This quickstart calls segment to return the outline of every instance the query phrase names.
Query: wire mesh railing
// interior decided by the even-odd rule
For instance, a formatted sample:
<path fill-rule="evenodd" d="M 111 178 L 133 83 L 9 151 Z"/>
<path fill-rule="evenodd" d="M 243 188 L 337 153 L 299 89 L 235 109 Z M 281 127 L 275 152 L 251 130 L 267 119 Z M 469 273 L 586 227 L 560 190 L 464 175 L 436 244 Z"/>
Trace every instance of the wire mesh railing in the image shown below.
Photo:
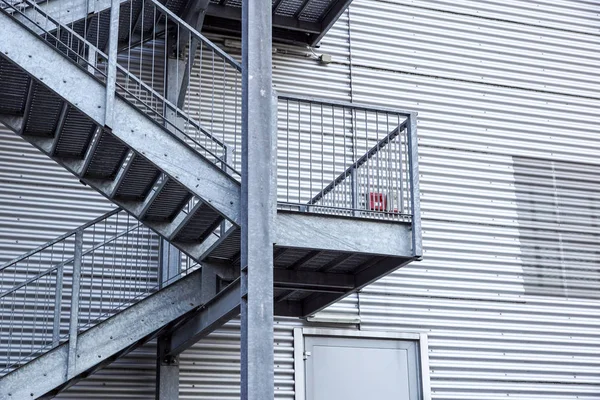
<path fill-rule="evenodd" d="M 381 109 L 348 103 L 330 102 L 302 97 L 280 96 L 278 103 L 278 208 L 288 210 L 319 213 L 353 217 L 408 221 L 412 218 L 413 191 L 411 170 L 414 162 L 411 157 L 411 146 L 417 146 L 409 138 L 408 129 L 413 113 L 389 109 Z"/>
<path fill-rule="evenodd" d="M 239 63 L 156 0 L 101 0 L 94 2 L 83 0 L 71 2 L 63 7 L 60 0 L 44 0 L 36 2 L 31 0 L 0 0 L 0 10 L 11 15 L 51 45 L 85 69 L 110 88 L 111 76 L 115 83 L 115 92 L 213 162 L 239 180 L 241 160 L 241 68 Z M 116 38 L 118 52 L 115 57 L 109 56 L 110 36 Z M 120 7 L 110 7 L 115 2 Z"/>
<path fill-rule="evenodd" d="M 38 248 L 0 267 L 0 376 L 9 372 L 107 319 L 195 269 L 198 265 L 186 263 L 166 279 L 159 274 L 159 237 L 123 210 L 117 209 Z"/>

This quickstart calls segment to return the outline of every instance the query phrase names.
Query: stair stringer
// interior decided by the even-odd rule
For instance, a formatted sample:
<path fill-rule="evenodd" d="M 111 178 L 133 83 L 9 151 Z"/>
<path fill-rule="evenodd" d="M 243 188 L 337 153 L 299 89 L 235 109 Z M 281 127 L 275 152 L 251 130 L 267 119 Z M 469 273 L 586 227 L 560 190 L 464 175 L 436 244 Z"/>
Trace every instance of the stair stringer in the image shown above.
<path fill-rule="evenodd" d="M 150 340 L 157 331 L 198 308 L 202 303 L 201 270 L 198 270 L 144 299 L 79 335 L 76 342 L 76 365 L 69 368 L 68 363 L 69 345 L 68 341 L 10 373 L 0 379 L 0 400 L 35 399 L 68 386 L 114 358 L 141 345 Z"/>
<path fill-rule="evenodd" d="M 202 155 L 136 109 L 123 99 L 116 97 L 114 103 L 113 125 L 109 132 L 147 159 L 163 172 L 182 185 L 209 205 L 235 225 L 241 225 L 241 187 L 239 183 Z M 7 15 L 0 13 L 0 53 L 22 69 L 29 75 L 45 85 L 100 126 L 105 126 L 106 87 L 85 71 Z M 52 139 L 44 139 L 32 137 L 23 137 L 48 154 L 51 148 Z M 19 130 L 19 118 L 12 118 L 8 126 L 15 131 Z M 63 163 L 72 172 L 77 171 L 77 165 L 68 166 Z"/>

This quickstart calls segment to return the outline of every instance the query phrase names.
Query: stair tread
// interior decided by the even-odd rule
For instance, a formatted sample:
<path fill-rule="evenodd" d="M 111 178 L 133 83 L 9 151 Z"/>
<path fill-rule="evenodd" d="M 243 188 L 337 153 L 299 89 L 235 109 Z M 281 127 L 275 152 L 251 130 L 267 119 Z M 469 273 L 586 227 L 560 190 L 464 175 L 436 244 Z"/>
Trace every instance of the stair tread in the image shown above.
<path fill-rule="evenodd" d="M 99 142 L 95 151 L 91 156 L 92 157 L 87 169 L 84 173 L 84 178 L 105 179 L 109 179 L 114 178 L 119 169 L 128 149 L 123 143 L 113 136 L 105 131 L 103 131 L 99 139 Z"/>
<path fill-rule="evenodd" d="M 83 157 L 96 129 L 96 125 L 87 117 L 73 107 L 69 107 L 65 121 L 59 135 L 54 154 L 59 157 L 70 158 L 76 158 L 78 159 Z"/>
<path fill-rule="evenodd" d="M 8 115 L 21 115 L 24 111 L 26 100 L 26 95 L 28 90 L 30 79 L 28 76 L 7 60 L 0 58 L 0 85 L 2 88 L 3 99 L 0 103 L 0 113 Z"/>
<path fill-rule="evenodd" d="M 37 136 L 43 136 L 50 137 L 54 136 L 57 125 L 62 108 L 63 102 L 59 97 L 43 85 L 36 82 L 31 93 L 32 98 L 29 100 L 30 104 L 29 110 L 26 110 L 27 116 L 23 132 L 24 135 Z"/>
<path fill-rule="evenodd" d="M 201 242 L 216 229 L 223 220 L 221 216 L 210 207 L 203 202 L 194 213 L 194 215 L 189 218 L 185 224 L 174 237 L 173 241 L 186 243 L 195 242 Z"/>
<path fill-rule="evenodd" d="M 145 198 L 160 175 L 160 171 L 151 163 L 143 157 L 136 155 L 131 162 L 125 176 L 116 191 L 115 198 L 132 200 Z"/>
<path fill-rule="evenodd" d="M 170 221 L 179 213 L 192 196 L 192 194 L 184 187 L 175 181 L 169 178 L 165 185 L 149 207 L 143 218 L 144 220 L 151 221 Z"/>

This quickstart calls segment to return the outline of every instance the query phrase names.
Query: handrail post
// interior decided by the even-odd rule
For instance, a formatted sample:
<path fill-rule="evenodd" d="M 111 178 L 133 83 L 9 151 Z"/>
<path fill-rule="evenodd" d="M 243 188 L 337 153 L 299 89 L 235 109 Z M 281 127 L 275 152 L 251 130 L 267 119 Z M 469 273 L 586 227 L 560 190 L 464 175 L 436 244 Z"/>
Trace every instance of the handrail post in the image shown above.
<path fill-rule="evenodd" d="M 119 0 L 112 0 L 111 4 L 110 17 L 109 46 L 108 51 L 106 93 L 105 116 L 105 126 L 110 128 L 113 124 L 113 116 L 116 87 L 117 59 L 118 45 L 120 2 Z"/>
<path fill-rule="evenodd" d="M 60 265 L 57 269 L 55 296 L 54 312 L 53 323 L 53 347 L 58 346 L 60 339 L 60 330 L 62 297 L 63 281 L 64 265 Z"/>
<path fill-rule="evenodd" d="M 412 225 L 412 238 L 413 256 L 420 259 L 423 255 L 422 244 L 422 233 L 421 222 L 420 203 L 419 180 L 418 155 L 417 120 L 417 113 L 411 113 L 409 117 L 409 122 L 406 127 L 407 131 L 408 156 L 411 203 Z"/>
<path fill-rule="evenodd" d="M 68 380 L 75 376 L 76 366 L 76 356 L 78 332 L 78 321 L 80 288 L 81 274 L 82 258 L 83 236 L 83 230 L 78 230 L 75 235 L 75 252 L 73 264 L 73 275 L 69 328 L 69 338 L 67 368 L 67 380 Z"/>
<path fill-rule="evenodd" d="M 352 204 L 353 216 L 358 216 L 358 195 L 357 170 L 358 169 L 354 168 L 351 171 L 351 188 Z"/>

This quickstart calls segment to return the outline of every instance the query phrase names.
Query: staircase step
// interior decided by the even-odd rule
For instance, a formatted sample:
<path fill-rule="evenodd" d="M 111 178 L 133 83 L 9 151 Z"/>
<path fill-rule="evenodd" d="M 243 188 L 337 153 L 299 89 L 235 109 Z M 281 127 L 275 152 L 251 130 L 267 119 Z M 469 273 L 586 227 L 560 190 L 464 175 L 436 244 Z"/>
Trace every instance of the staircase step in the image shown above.
<path fill-rule="evenodd" d="M 94 147 L 87 156 L 90 160 L 86 160 L 86 165 L 82 174 L 83 178 L 96 179 L 113 179 L 121 166 L 128 149 L 124 144 L 106 131 L 102 131 L 96 143 L 92 145 Z"/>
<path fill-rule="evenodd" d="M 59 133 L 52 155 L 61 158 L 70 158 L 79 159 L 83 158 L 97 128 L 93 122 L 83 114 L 74 108 L 69 106 L 62 128 Z"/>
<path fill-rule="evenodd" d="M 238 265 L 239 263 L 241 236 L 241 230 L 238 228 L 230 228 L 230 231 L 225 236 L 218 240 L 210 250 L 206 251 L 207 258 L 203 256 L 201 257 L 209 261 L 215 261 L 231 263 Z"/>
<path fill-rule="evenodd" d="M 160 175 L 160 171 L 150 162 L 141 156 L 134 154 L 132 158 L 127 166 L 122 178 L 115 190 L 114 197 L 120 200 L 143 200 L 148 194 Z"/>
<path fill-rule="evenodd" d="M 209 206 L 205 203 L 201 202 L 184 221 L 181 228 L 176 233 L 173 237 L 174 242 L 189 243 L 202 242 L 216 229 L 217 229 L 224 219 Z"/>
<path fill-rule="evenodd" d="M 34 81 L 27 101 L 29 105 L 25 112 L 25 120 L 24 124 L 23 135 L 49 137 L 53 137 L 55 133 L 56 129 L 62 109 L 63 101 L 55 94 L 43 85 Z"/>
<path fill-rule="evenodd" d="M 142 213 L 142 219 L 146 221 L 160 222 L 165 221 L 172 221 L 188 202 L 191 199 L 192 195 L 187 189 L 172 179 L 168 178 L 157 190 L 151 201 Z"/>
<path fill-rule="evenodd" d="M 0 103 L 0 114 L 11 115 L 22 115 L 24 111 L 30 78 L 7 60 L 0 58 L 0 85 L 2 88 L 3 95 L 2 100 Z"/>

